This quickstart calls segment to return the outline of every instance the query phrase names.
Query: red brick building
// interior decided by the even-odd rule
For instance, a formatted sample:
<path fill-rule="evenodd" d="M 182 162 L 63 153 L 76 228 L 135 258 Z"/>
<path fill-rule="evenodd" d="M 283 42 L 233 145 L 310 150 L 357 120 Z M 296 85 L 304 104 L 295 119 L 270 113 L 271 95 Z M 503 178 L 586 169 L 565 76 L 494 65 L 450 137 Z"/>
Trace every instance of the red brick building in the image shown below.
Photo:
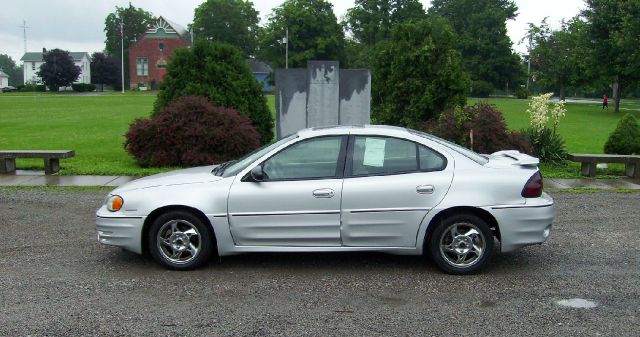
<path fill-rule="evenodd" d="M 176 24 L 161 17 L 159 17 L 157 21 L 149 27 L 145 33 L 129 48 L 129 70 L 131 87 L 132 89 L 144 87 L 156 89 L 159 85 L 166 72 L 166 66 L 174 50 L 181 47 L 185 47 L 190 45 L 190 33 L 184 28 Z"/>

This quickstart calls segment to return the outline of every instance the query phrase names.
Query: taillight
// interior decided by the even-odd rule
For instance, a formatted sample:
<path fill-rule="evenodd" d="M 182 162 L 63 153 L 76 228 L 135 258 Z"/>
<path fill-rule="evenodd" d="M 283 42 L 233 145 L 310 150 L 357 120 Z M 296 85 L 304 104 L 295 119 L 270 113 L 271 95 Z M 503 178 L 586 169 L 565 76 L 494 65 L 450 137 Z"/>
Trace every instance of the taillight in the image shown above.
<path fill-rule="evenodd" d="M 538 170 L 535 174 L 530 177 L 523 189 L 521 195 L 526 198 L 536 198 L 541 196 L 543 188 L 543 178 Z"/>

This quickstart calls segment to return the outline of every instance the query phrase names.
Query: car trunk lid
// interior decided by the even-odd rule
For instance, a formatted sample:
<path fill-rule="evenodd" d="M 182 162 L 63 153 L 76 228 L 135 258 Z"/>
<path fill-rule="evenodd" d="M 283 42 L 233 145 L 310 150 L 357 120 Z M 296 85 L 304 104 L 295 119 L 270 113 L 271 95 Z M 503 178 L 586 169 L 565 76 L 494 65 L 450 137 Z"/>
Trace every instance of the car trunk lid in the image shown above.
<path fill-rule="evenodd" d="M 503 151 L 499 151 L 488 155 L 489 162 L 485 165 L 486 167 L 503 168 L 516 166 L 520 166 L 524 168 L 533 168 L 537 169 L 540 162 L 538 158 L 522 153 L 516 150 L 507 150 Z"/>

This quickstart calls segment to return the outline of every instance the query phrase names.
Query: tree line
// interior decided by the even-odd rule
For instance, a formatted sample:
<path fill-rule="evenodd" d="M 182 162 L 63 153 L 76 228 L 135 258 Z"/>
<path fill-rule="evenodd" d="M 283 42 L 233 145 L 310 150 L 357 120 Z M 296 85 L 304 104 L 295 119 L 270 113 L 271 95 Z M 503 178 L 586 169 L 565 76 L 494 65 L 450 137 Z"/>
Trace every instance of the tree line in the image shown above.
<path fill-rule="evenodd" d="M 559 29 L 551 29 L 547 22 L 531 23 L 524 42 L 528 44 L 530 38 L 532 49 L 528 55 L 519 55 L 512 49 L 506 26 L 507 21 L 516 18 L 518 9 L 513 0 L 433 0 L 427 11 L 418 0 L 357 0 L 340 21 L 335 15 L 332 4 L 325 0 L 287 0 L 272 10 L 265 25 L 261 26 L 259 16 L 250 0 L 207 0 L 195 9 L 193 23 L 188 26 L 195 39 L 215 40 L 238 47 L 247 58 L 255 58 L 267 62 L 275 68 L 285 66 L 285 50 L 288 44 L 288 66 L 293 67 L 304 67 L 307 61 L 313 59 L 339 60 L 343 67 L 362 68 L 375 68 L 374 56 L 384 45 L 405 43 L 397 39 L 409 36 L 393 36 L 393 29 L 403 30 L 402 26 L 426 22 L 447 26 L 441 31 L 451 31 L 451 46 L 459 53 L 471 95 L 480 94 L 481 89 L 506 91 L 526 85 L 529 63 L 531 68 L 530 90 L 538 92 L 552 90 L 564 98 L 566 94 L 596 96 L 606 93 L 612 95 L 617 105 L 622 94 L 637 96 L 640 92 L 637 82 L 639 72 L 640 18 L 640 2 L 632 0 L 585 0 L 586 9 L 578 15 L 563 22 Z M 124 22 L 125 62 L 127 46 L 155 19 L 151 13 L 129 5 L 108 15 L 105 21 L 105 54 L 113 57 L 118 65 L 120 51 L 120 22 Z M 412 67 L 418 72 L 427 65 L 416 64 Z M 450 45 L 439 36 L 434 38 Z"/>
<path fill-rule="evenodd" d="M 272 10 L 265 25 L 260 25 L 259 15 L 250 0 L 207 0 L 195 9 L 194 20 L 188 27 L 194 40 L 213 40 L 237 47 L 246 58 L 255 58 L 268 63 L 273 67 L 303 67 L 312 59 L 339 60 L 344 67 L 373 69 L 375 77 L 384 78 L 388 76 L 381 67 L 392 66 L 393 60 L 383 60 L 380 55 L 392 51 L 384 57 L 402 60 L 407 43 L 417 43 L 426 48 L 402 66 L 395 64 L 397 70 L 410 71 L 405 77 L 414 74 L 448 75 L 459 77 L 453 87 L 462 88 L 465 95 L 481 96 L 482 92 L 507 91 L 529 84 L 527 89 L 534 92 L 554 91 L 563 98 L 567 95 L 599 97 L 605 94 L 613 96 L 617 112 L 621 96 L 640 96 L 638 80 L 640 73 L 640 2 L 633 0 L 585 0 L 586 8 L 578 15 L 563 22 L 559 29 L 551 29 L 547 22 L 531 23 L 523 42 L 532 46 L 529 55 L 519 55 L 512 49 L 506 26 L 507 21 L 516 18 L 518 9 L 513 0 L 433 0 L 427 11 L 418 0 L 357 0 L 340 21 L 335 15 L 332 4 L 325 0 L 287 0 Z M 93 55 L 91 82 L 119 87 L 121 46 L 124 50 L 125 86 L 128 86 L 128 49 L 156 18 L 150 12 L 130 5 L 117 8 L 105 18 L 105 51 Z M 450 55 L 445 62 L 437 65 L 429 55 L 435 52 Z M 460 90 L 443 94 L 454 99 Z M 15 71 L 10 63 L 4 70 Z M 288 47 L 288 63 L 284 58 Z M 414 34 L 429 34 L 420 37 Z"/>
<path fill-rule="evenodd" d="M 530 53 L 533 75 L 537 80 L 537 86 L 543 90 L 554 90 L 563 99 L 568 93 L 574 96 L 589 96 L 594 97 L 611 94 L 615 103 L 615 112 L 619 111 L 621 96 L 634 97 L 640 96 L 640 53 L 638 47 L 640 43 L 640 2 L 632 0 L 585 0 L 586 9 L 576 16 L 563 22 L 559 29 L 551 29 L 546 19 L 539 24 L 530 24 L 526 39 L 531 39 L 532 49 Z"/>

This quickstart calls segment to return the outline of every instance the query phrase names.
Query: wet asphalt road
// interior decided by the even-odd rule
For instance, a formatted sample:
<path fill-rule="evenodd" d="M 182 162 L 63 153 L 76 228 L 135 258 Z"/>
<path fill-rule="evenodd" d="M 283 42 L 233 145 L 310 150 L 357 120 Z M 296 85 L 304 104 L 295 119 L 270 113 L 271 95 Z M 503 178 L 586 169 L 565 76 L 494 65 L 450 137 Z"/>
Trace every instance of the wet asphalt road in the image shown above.
<path fill-rule="evenodd" d="M 146 258 L 97 244 L 93 225 L 94 212 L 107 191 L 0 190 L 0 336 L 43 335 L 51 336 L 84 335 L 257 335 L 301 335 L 344 336 L 348 335 L 521 336 L 640 336 L 640 193 L 554 193 L 559 214 L 549 243 L 494 257 L 492 265 L 479 275 L 461 277 L 442 274 L 431 264 L 418 257 L 394 256 L 379 254 L 255 254 L 224 258 L 221 263 L 213 261 L 203 269 L 190 272 L 166 271 Z M 557 300 L 579 298 L 597 302 L 597 308 L 575 309 L 558 306 Z"/>

